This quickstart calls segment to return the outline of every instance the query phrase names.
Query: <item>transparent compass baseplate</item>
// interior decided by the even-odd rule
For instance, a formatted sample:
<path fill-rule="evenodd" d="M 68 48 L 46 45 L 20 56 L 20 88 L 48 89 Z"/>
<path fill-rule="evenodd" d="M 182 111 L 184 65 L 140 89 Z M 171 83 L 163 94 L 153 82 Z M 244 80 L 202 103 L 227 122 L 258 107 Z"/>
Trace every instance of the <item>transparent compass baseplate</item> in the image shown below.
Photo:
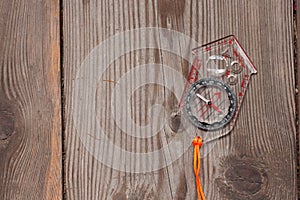
<path fill-rule="evenodd" d="M 208 142 L 226 135 L 233 129 L 250 81 L 251 75 L 258 73 L 255 67 L 240 44 L 234 36 L 229 36 L 199 47 L 193 49 L 194 59 L 190 69 L 188 79 L 179 105 L 183 112 L 189 126 L 195 127 L 196 132 L 204 138 L 204 142 Z"/>

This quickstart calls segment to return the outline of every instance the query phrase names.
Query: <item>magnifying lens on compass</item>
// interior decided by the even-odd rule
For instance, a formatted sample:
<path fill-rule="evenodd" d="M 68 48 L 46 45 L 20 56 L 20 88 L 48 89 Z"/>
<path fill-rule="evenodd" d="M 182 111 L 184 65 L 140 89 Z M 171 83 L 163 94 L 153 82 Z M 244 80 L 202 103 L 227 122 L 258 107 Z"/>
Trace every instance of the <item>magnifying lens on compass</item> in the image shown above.
<path fill-rule="evenodd" d="M 211 55 L 206 62 L 207 72 L 211 75 L 215 77 L 220 77 L 224 75 L 229 66 L 229 64 L 225 56 L 219 55 Z"/>
<path fill-rule="evenodd" d="M 237 105 L 236 96 L 229 86 L 225 83 L 216 79 L 210 78 L 204 78 L 206 79 L 201 79 L 196 82 L 192 84 L 186 95 L 185 99 L 184 108 L 186 115 L 187 113 L 188 118 L 195 126 L 204 131 L 214 131 L 222 128 L 228 124 L 231 120 L 234 117 Z"/>

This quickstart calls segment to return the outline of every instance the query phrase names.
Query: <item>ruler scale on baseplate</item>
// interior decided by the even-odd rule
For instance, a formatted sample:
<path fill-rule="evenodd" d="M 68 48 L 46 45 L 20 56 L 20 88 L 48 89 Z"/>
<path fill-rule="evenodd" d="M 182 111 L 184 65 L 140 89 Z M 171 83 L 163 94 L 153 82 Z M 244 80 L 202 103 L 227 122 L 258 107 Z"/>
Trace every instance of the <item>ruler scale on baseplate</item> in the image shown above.
<path fill-rule="evenodd" d="M 185 86 L 184 90 L 184 94 L 189 88 L 191 84 L 195 83 L 198 79 L 199 73 L 199 71 L 201 67 L 200 60 L 197 58 L 195 58 L 191 67 L 191 69 L 188 76 L 187 83 Z M 183 95 L 182 96 L 182 97 L 179 103 L 179 107 L 183 107 L 184 106 L 183 102 L 184 104 L 184 95 Z"/>

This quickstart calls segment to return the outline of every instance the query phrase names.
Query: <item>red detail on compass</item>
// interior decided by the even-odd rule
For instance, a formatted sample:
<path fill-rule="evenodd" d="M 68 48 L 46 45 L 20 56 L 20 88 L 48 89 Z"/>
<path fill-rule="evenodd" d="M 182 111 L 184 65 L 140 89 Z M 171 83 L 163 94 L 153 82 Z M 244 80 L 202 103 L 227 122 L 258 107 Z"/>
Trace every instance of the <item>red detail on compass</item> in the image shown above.
<path fill-rule="evenodd" d="M 207 113 L 209 109 L 208 104 L 207 106 L 206 104 L 207 108 L 203 113 L 201 113 L 200 117 L 203 117 L 205 113 Z"/>
<path fill-rule="evenodd" d="M 200 60 L 197 58 L 195 58 L 192 65 L 187 81 L 187 83 L 185 87 L 184 91 L 179 104 L 179 107 L 182 107 L 184 102 L 184 95 L 186 91 L 187 91 L 191 84 L 195 83 L 198 79 L 199 73 L 199 71 L 201 67 L 201 60 Z"/>
<path fill-rule="evenodd" d="M 206 51 L 210 51 L 211 50 L 211 46 L 210 48 L 209 46 L 205 48 Z"/>
<path fill-rule="evenodd" d="M 224 40 L 220 40 L 218 43 L 219 45 L 223 45 L 227 44 L 227 40 L 225 38 Z"/>
<path fill-rule="evenodd" d="M 243 87 L 244 89 L 247 81 L 248 83 L 249 77 L 249 75 L 247 74 L 245 74 L 241 84 L 242 89 Z"/>
<path fill-rule="evenodd" d="M 229 70 L 227 70 L 225 74 L 226 78 L 227 77 L 230 75 L 231 71 Z"/>
<path fill-rule="evenodd" d="M 221 97 L 221 92 L 217 92 L 213 95 L 218 97 L 217 98 L 216 100 L 219 100 Z"/>
<path fill-rule="evenodd" d="M 198 112 L 202 111 L 205 106 L 207 106 L 207 104 L 203 104 L 197 111 Z"/>
<path fill-rule="evenodd" d="M 233 48 L 233 52 L 234 54 L 237 58 L 240 65 L 244 68 L 246 68 L 246 66 L 245 66 L 243 57 L 234 49 Z"/>
<path fill-rule="evenodd" d="M 222 112 L 220 113 L 224 112 L 214 104 L 212 102 L 210 106 L 218 112 Z"/>
<path fill-rule="evenodd" d="M 211 107 L 217 111 L 218 112 L 223 112 L 222 110 L 218 108 L 215 104 L 217 101 L 221 99 L 221 92 L 217 92 L 213 95 L 212 99 L 211 99 L 209 104 L 204 104 L 196 111 L 198 112 L 202 111 L 206 106 L 207 109 L 203 112 L 201 113 L 200 117 L 202 117 L 205 113 L 209 112 L 208 111 Z M 214 97 L 218 97 L 214 100 L 213 102 Z"/>
<path fill-rule="evenodd" d="M 200 60 L 196 58 L 195 57 L 190 73 L 188 77 L 188 82 L 190 83 L 194 83 L 198 78 L 199 72 L 197 71 L 199 71 L 201 67 Z"/>

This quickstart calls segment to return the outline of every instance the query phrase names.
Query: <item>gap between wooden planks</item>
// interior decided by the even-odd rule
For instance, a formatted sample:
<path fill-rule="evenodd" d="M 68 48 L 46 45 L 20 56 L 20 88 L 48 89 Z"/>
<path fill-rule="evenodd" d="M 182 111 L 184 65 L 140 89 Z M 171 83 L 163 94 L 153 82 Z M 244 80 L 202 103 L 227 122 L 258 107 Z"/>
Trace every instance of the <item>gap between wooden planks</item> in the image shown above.
<path fill-rule="evenodd" d="M 294 45 L 294 55 L 295 75 L 295 80 L 296 84 L 295 85 L 296 91 L 295 95 L 296 101 L 296 112 L 297 138 L 297 147 L 296 145 L 297 151 L 297 183 L 298 195 L 299 197 L 300 187 L 300 162 L 299 143 L 300 136 L 299 129 L 299 117 L 300 109 L 299 105 L 300 105 L 299 92 L 300 78 L 299 79 L 300 72 L 299 70 L 300 56 L 299 52 L 300 48 L 300 33 L 299 29 L 300 25 L 300 2 L 299 0 L 295 0 L 293 1 L 294 5 L 294 32 L 294 41 L 293 39 Z"/>

